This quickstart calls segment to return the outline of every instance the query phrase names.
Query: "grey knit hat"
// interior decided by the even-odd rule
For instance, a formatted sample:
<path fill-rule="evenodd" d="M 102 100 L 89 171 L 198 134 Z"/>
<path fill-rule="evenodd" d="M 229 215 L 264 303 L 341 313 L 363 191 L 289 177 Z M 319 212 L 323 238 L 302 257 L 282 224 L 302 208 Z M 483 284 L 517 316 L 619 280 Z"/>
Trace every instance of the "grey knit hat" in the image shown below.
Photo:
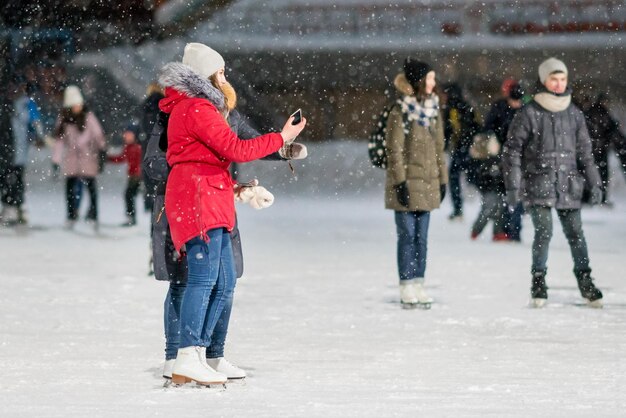
<path fill-rule="evenodd" d="M 565 64 L 561 61 L 553 57 L 551 57 L 540 64 L 538 70 L 539 78 L 542 84 L 544 84 L 550 74 L 559 72 L 564 73 L 567 77 L 568 73 L 568 70 Z"/>

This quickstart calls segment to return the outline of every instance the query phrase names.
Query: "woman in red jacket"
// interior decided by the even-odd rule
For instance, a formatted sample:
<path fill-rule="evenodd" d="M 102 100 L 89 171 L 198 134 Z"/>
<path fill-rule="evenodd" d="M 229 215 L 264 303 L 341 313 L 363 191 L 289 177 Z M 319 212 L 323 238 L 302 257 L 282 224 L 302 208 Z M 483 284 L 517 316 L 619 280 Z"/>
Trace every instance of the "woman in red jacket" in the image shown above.
<path fill-rule="evenodd" d="M 220 54 L 203 44 L 191 43 L 185 47 L 182 63 L 169 63 L 163 68 L 159 81 L 165 89 L 165 97 L 159 103 L 160 110 L 169 114 L 167 162 L 171 168 L 166 188 L 165 208 L 175 249 L 187 252 L 188 282 L 182 303 L 180 317 L 180 345 L 172 373 L 172 381 L 179 384 L 194 381 L 199 384 L 224 383 L 227 379 L 225 375 L 217 372 L 206 363 L 206 348 L 210 343 L 210 337 L 226 301 L 232 296 L 235 278 L 232 250 L 229 232 L 235 225 L 233 182 L 228 169 L 231 162 L 246 162 L 261 158 L 277 151 L 286 143 L 293 141 L 306 125 L 306 119 L 294 126 L 288 119 L 281 133 L 271 133 L 247 140 L 240 140 L 232 131 L 226 121 L 228 109 L 224 93 L 212 84 L 210 77 L 218 87 L 227 83 L 224 74 L 224 61 Z"/>

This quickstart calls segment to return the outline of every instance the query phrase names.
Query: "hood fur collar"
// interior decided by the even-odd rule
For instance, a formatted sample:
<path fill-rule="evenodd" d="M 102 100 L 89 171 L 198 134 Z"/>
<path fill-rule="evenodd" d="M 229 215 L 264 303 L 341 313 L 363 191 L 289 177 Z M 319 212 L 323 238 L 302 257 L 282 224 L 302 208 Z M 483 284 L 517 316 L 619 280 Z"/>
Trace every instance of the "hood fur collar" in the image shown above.
<path fill-rule="evenodd" d="M 192 98 L 201 98 L 209 100 L 222 113 L 227 112 L 225 102 L 224 95 L 221 91 L 214 87 L 210 81 L 200 76 L 190 67 L 184 64 L 177 62 L 172 62 L 167 64 L 163 67 L 159 76 L 159 84 L 165 88 L 170 87 Z"/>
<path fill-rule="evenodd" d="M 414 91 L 411 85 L 406 77 L 404 73 L 399 73 L 394 80 L 394 86 L 401 94 L 406 96 L 410 96 L 414 95 Z"/>

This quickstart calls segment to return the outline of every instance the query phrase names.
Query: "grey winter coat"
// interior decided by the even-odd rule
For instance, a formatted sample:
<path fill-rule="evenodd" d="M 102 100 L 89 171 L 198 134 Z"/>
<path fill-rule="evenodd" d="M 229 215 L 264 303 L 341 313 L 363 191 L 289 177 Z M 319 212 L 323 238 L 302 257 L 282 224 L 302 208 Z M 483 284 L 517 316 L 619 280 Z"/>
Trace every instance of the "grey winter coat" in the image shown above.
<path fill-rule="evenodd" d="M 165 153 L 167 146 L 167 116 L 163 113 L 159 113 L 150 136 L 143 162 L 142 172 L 156 183 L 156 192 L 152 216 L 152 255 L 154 272 L 156 280 L 167 280 L 179 283 L 186 283 L 187 277 L 187 266 L 185 260 L 181 259 L 173 244 L 169 229 L 167 217 L 164 210 L 165 194 L 165 187 L 170 168 L 167 163 Z M 233 131 L 242 139 L 248 139 L 258 137 L 259 133 L 247 123 L 246 119 L 234 109 L 228 117 L 228 121 Z M 237 278 L 243 275 L 243 257 L 240 236 L 237 223 L 231 233 L 231 238 Z M 264 158 L 268 160 L 284 160 L 277 152 Z"/>
<path fill-rule="evenodd" d="M 508 138 L 504 145 L 502 161 L 506 187 L 509 202 L 514 195 L 516 201 L 523 201 L 526 206 L 536 206 L 553 207 L 557 209 L 580 209 L 585 179 L 592 188 L 601 185 L 599 173 L 593 159 L 591 142 L 583 114 L 575 105 L 570 103 L 565 110 L 553 112 L 544 108 L 535 100 L 516 113 L 508 132 Z"/>
<path fill-rule="evenodd" d="M 419 126 L 417 121 L 410 122 L 409 130 L 405 133 L 401 106 L 394 106 L 387 121 L 386 144 L 388 159 L 388 164 L 385 189 L 385 208 L 397 211 L 432 211 L 440 206 L 441 196 L 441 186 L 448 183 L 448 174 L 444 149 L 445 144 L 442 118 L 440 112 L 430 127 Z M 409 194 L 409 206 L 404 208 L 398 201 L 394 186 L 406 181 Z M 413 95 L 413 90 L 403 74 L 395 78 L 394 84 L 399 93 L 403 95 Z"/>

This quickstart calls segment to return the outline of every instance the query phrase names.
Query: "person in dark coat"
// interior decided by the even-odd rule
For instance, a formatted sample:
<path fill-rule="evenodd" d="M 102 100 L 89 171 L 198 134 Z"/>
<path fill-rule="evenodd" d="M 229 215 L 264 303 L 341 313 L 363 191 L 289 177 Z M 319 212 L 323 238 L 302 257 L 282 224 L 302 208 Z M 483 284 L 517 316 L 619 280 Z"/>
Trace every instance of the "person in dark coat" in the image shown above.
<path fill-rule="evenodd" d="M 593 153 L 596 164 L 599 170 L 602 181 L 602 205 L 611 205 L 608 198 L 609 178 L 609 169 L 608 158 L 610 149 L 612 144 L 617 151 L 626 140 L 620 130 L 618 122 L 611 116 L 608 110 L 608 97 L 604 94 L 600 94 L 595 102 L 588 106 L 584 106 L 583 108 L 593 147 Z"/>
<path fill-rule="evenodd" d="M 506 142 L 508 130 L 515 114 L 523 106 L 524 91 L 518 82 L 513 79 L 506 79 L 503 83 L 501 89 L 504 97 L 494 102 L 485 118 L 483 130 L 487 133 L 493 132 L 500 146 Z M 521 235 L 523 208 L 521 202 L 511 213 L 503 207 L 504 201 L 504 194 L 501 198 L 502 206 L 498 212 L 502 218 L 501 223 L 503 230 L 499 231 L 499 226 L 494 223 L 494 240 L 500 240 L 521 241 Z M 478 181 L 482 183 L 491 179 L 498 182 L 497 188 L 499 192 L 504 193 L 504 181 L 501 171 L 491 163 L 501 164 L 501 154 L 483 162 L 481 174 L 488 175 Z M 493 206 L 487 212 L 493 213 Z"/>
<path fill-rule="evenodd" d="M 501 146 L 494 133 L 476 135 L 469 152 L 471 160 L 470 167 L 473 172 L 474 184 L 478 189 L 481 196 L 481 209 L 471 228 L 471 240 L 477 239 L 487 225 L 489 221 L 493 221 L 493 241 L 505 241 L 509 239 L 506 234 L 503 215 L 504 207 L 504 182 L 500 165 L 500 154 Z"/>
<path fill-rule="evenodd" d="M 461 179 L 462 174 L 468 175 L 469 157 L 469 151 L 474 135 L 480 131 L 480 127 L 476 120 L 476 115 L 472 106 L 465 100 L 461 86 L 457 83 L 450 83 L 444 87 L 443 91 L 445 99 L 445 103 L 443 107 L 444 133 L 447 149 L 450 155 L 449 176 L 449 187 L 453 210 L 449 217 L 450 220 L 463 220 L 463 201 Z"/>
<path fill-rule="evenodd" d="M 157 82 L 153 82 L 149 84 L 146 92 L 147 96 L 143 103 L 141 125 L 143 135 L 140 141 L 142 152 L 142 159 L 145 155 L 149 138 L 156 121 L 160 112 L 158 106 L 159 101 L 164 97 L 163 91 Z M 151 181 L 149 177 L 143 174 L 144 188 L 144 209 L 147 211 L 152 211 L 156 185 Z"/>
<path fill-rule="evenodd" d="M 503 165 L 508 207 L 513 208 L 522 200 L 530 212 L 535 232 L 532 248 L 532 277 L 531 296 L 535 307 L 542 307 L 547 299 L 546 275 L 549 244 L 552 237 L 552 209 L 555 209 L 569 245 L 574 263 L 574 270 L 581 296 L 594 307 L 602 307 L 602 293 L 593 283 L 587 246 L 583 231 L 580 210 L 585 180 L 591 187 L 591 204 L 599 204 L 602 198 L 601 179 L 592 155 L 592 146 L 583 113 L 571 101 L 571 91 L 567 86 L 567 68 L 563 62 L 551 57 L 539 66 L 539 77 L 538 90 L 531 103 L 521 109 L 513 118 L 503 150 Z"/>

